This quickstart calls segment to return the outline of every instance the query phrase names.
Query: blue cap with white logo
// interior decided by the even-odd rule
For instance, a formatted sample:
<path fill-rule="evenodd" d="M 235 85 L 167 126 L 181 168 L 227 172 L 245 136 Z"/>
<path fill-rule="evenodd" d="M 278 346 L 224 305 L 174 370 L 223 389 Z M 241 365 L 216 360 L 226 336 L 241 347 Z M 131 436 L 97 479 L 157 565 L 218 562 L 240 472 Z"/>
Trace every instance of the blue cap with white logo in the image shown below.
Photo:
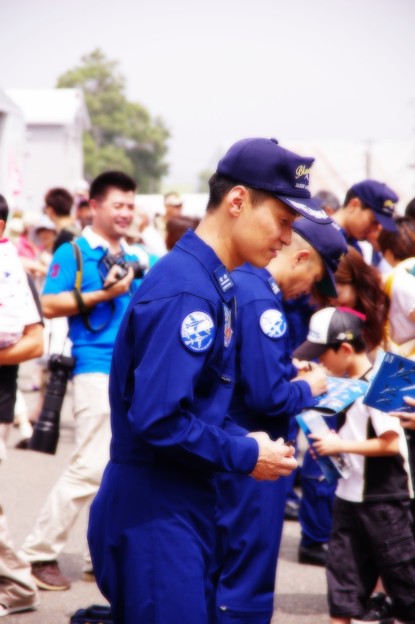
<path fill-rule="evenodd" d="M 303 157 L 281 147 L 276 139 L 254 138 L 247 138 L 234 143 L 218 164 L 217 173 L 249 187 L 267 192 L 278 199 L 298 213 L 314 222 L 323 223 L 328 223 L 332 221 L 326 213 L 311 196 L 308 189 L 310 169 L 315 158 Z"/>
<path fill-rule="evenodd" d="M 368 179 L 352 186 L 351 188 L 364 205 L 370 208 L 373 212 L 379 224 L 388 231 L 398 231 L 394 220 L 395 204 L 399 199 L 395 192 L 386 185 L 375 180 Z"/>
<path fill-rule="evenodd" d="M 318 224 L 303 218 L 293 221 L 293 231 L 297 232 L 301 237 L 307 241 L 318 252 L 322 259 L 325 267 L 325 274 L 323 278 L 315 284 L 321 293 L 331 297 L 337 297 L 336 284 L 334 275 L 342 258 L 346 255 L 348 250 L 346 241 L 342 233 L 334 227 L 332 223 L 324 224 Z"/>

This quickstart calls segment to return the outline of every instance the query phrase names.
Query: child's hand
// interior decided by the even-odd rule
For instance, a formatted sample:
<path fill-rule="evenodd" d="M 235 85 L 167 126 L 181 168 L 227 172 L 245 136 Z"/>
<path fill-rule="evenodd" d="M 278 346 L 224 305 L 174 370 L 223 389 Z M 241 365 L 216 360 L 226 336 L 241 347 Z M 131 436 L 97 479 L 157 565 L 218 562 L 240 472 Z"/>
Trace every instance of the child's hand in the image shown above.
<path fill-rule="evenodd" d="M 312 448 L 320 455 L 335 455 L 341 453 L 343 449 L 342 446 L 342 440 L 336 431 L 332 431 L 328 434 L 323 437 L 318 434 L 311 434 L 307 437 L 313 440 L 312 444 Z"/>

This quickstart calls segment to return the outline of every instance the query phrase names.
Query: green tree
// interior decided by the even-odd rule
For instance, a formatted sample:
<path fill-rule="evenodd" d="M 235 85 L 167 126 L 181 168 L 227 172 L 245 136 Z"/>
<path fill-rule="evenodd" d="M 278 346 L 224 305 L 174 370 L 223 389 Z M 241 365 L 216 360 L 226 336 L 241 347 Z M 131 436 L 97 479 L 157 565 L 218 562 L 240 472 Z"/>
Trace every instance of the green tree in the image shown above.
<path fill-rule="evenodd" d="M 84 153 L 85 175 L 90 180 L 106 169 L 119 169 L 129 174 L 137 181 L 140 193 L 158 192 L 161 179 L 168 171 L 168 167 L 164 160 L 167 150 L 168 131 L 162 119 L 158 118 L 152 119 L 147 109 L 139 103 L 128 101 L 125 94 L 125 80 L 118 70 L 118 62 L 109 60 L 101 50 L 97 49 L 91 53 L 82 57 L 80 65 L 60 76 L 57 83 L 57 88 L 82 88 L 91 121 L 91 128 L 84 133 Z"/>

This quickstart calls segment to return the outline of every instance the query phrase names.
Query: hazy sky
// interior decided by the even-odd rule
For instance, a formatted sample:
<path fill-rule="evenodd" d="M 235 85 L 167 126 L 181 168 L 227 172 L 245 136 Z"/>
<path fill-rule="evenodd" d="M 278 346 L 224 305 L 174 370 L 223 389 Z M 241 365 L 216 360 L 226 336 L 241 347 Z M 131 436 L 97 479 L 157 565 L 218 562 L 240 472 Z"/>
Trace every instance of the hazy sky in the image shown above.
<path fill-rule="evenodd" d="M 59 75 L 77 65 L 81 57 L 99 46 L 111 60 L 117 60 L 126 79 L 129 98 L 143 103 L 153 116 L 161 116 L 171 131 L 169 184 L 181 184 L 193 182 L 200 171 L 213 166 L 229 143 L 247 136 L 276 136 L 280 141 L 306 139 L 354 139 L 409 138 L 415 135 L 415 0 L 205 0 L 145 0 L 0 0 L 0 86 L 4 88 L 46 88 L 54 86 Z"/>

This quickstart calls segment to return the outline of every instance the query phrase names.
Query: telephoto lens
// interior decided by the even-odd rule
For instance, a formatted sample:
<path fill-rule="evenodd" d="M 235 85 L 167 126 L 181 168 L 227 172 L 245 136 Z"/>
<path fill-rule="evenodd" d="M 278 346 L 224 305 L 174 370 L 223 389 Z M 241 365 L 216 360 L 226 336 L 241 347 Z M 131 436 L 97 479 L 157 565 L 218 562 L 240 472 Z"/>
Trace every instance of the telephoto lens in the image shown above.
<path fill-rule="evenodd" d="M 29 449 L 50 454 L 55 454 L 57 447 L 59 437 L 60 419 L 60 415 L 69 377 L 74 367 L 74 359 L 71 357 L 54 354 L 49 358 L 48 367 L 50 371 L 50 377 L 47 386 L 43 406 L 38 420 L 35 425 L 33 433 L 29 443 Z"/>

